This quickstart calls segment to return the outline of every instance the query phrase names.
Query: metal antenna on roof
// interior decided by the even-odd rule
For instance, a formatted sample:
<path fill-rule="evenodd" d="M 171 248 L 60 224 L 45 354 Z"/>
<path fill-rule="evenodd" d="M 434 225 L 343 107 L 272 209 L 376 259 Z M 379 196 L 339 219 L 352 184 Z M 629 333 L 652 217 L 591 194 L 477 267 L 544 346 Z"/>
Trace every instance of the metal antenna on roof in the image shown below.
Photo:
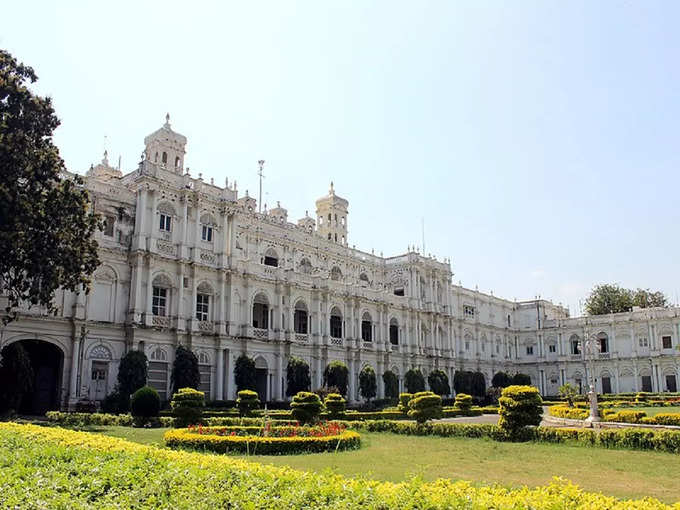
<path fill-rule="evenodd" d="M 265 163 L 265 160 L 260 160 L 258 161 L 259 169 L 258 173 L 259 179 L 259 195 L 258 208 L 258 212 L 262 213 L 262 179 L 265 177 L 263 173 L 263 167 Z"/>

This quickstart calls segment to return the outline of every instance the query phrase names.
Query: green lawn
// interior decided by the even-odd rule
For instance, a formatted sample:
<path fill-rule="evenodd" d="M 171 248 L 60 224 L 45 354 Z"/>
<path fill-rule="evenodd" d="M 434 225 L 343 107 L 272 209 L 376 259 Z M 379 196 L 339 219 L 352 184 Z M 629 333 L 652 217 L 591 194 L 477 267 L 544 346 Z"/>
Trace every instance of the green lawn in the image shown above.
<path fill-rule="evenodd" d="M 445 478 L 471 480 L 478 484 L 498 483 L 505 486 L 544 485 L 555 476 L 563 477 L 590 491 L 596 491 L 623 498 L 655 497 L 666 502 L 680 501 L 680 486 L 677 475 L 680 471 L 680 455 L 657 452 L 614 450 L 576 446 L 525 443 L 521 444 L 501 443 L 483 439 L 446 438 L 405 436 L 383 433 L 363 433 L 361 450 L 326 454 L 312 454 L 292 456 L 250 456 L 251 460 L 268 464 L 288 466 L 299 470 L 314 471 L 330 470 L 347 476 L 372 478 L 398 482 L 413 476 L 419 476 L 426 480 Z M 124 427 L 93 427 L 88 430 L 147 444 L 161 445 L 164 429 L 136 429 Z"/>
<path fill-rule="evenodd" d="M 654 406 L 652 407 L 630 407 L 614 408 L 615 411 L 626 410 L 641 411 L 645 411 L 648 416 L 653 416 L 660 413 L 680 413 L 680 407 L 676 406 Z"/>

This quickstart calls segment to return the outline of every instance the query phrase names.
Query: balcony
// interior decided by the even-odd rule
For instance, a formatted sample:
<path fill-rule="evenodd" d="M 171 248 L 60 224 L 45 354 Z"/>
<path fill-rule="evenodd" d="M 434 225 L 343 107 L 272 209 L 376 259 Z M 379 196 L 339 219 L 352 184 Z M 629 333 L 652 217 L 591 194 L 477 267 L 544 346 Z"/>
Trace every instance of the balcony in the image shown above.
<path fill-rule="evenodd" d="M 581 361 L 583 358 L 581 354 L 570 354 L 569 356 L 569 360 L 572 361 Z"/>
<path fill-rule="evenodd" d="M 211 321 L 196 321 L 197 327 L 197 328 L 200 332 L 205 333 L 211 334 L 214 333 L 214 323 Z"/>
<path fill-rule="evenodd" d="M 157 316 L 152 316 L 151 326 L 165 329 L 169 329 L 171 326 L 171 319 L 170 317 L 162 316 Z"/>
<path fill-rule="evenodd" d="M 330 337 L 330 343 L 331 345 L 342 346 L 343 344 L 343 340 L 342 338 Z"/>
<path fill-rule="evenodd" d="M 610 359 L 611 357 L 611 353 L 609 352 L 601 352 L 599 353 L 598 354 L 598 359 Z"/>
<path fill-rule="evenodd" d="M 174 257 L 176 256 L 176 248 L 172 242 L 167 240 L 160 239 L 156 239 L 156 249 L 158 253 L 169 256 Z"/>
<path fill-rule="evenodd" d="M 251 336 L 257 339 L 268 340 L 269 338 L 269 330 L 267 329 L 258 328 L 252 327 L 251 330 Z"/>
<path fill-rule="evenodd" d="M 294 338 L 296 342 L 301 343 L 308 343 L 309 339 L 308 334 L 304 333 L 305 334 L 299 333 L 295 333 Z"/>

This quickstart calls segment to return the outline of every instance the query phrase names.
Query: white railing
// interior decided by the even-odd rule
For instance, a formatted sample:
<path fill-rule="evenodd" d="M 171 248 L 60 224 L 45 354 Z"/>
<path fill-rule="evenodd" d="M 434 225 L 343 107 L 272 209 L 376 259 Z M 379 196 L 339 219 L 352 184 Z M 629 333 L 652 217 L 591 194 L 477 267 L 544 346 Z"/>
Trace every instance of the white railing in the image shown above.
<path fill-rule="evenodd" d="M 211 333 L 214 332 L 214 323 L 211 321 L 198 321 L 198 329 L 199 331 Z"/>
<path fill-rule="evenodd" d="M 341 346 L 343 343 L 343 339 L 341 338 L 330 337 L 330 341 L 331 345 L 336 345 Z"/>
<path fill-rule="evenodd" d="M 268 339 L 268 333 L 269 333 L 268 329 L 254 328 L 253 329 L 253 337 L 261 339 Z"/>
<path fill-rule="evenodd" d="M 308 334 L 304 334 L 296 333 L 295 336 L 295 341 L 302 343 L 307 343 L 308 341 Z"/>
<path fill-rule="evenodd" d="M 171 324 L 171 320 L 170 317 L 162 316 L 152 316 L 152 326 L 165 328 L 169 328 Z"/>

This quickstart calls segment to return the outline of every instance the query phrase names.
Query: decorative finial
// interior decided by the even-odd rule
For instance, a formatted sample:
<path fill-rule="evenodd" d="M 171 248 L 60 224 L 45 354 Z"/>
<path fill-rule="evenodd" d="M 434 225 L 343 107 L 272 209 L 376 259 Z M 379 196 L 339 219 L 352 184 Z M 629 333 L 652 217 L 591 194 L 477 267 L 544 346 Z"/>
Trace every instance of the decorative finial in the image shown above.
<path fill-rule="evenodd" d="M 280 202 L 281 201 L 277 201 L 277 208 L 280 208 L 281 207 Z"/>
<path fill-rule="evenodd" d="M 308 212 L 308 210 L 305 210 L 305 217 L 309 217 Z"/>
<path fill-rule="evenodd" d="M 329 194 L 333 195 L 334 193 L 334 184 L 332 180 L 330 183 L 330 187 Z"/>
<path fill-rule="evenodd" d="M 211 177 L 210 182 L 211 185 L 214 185 L 214 179 L 215 178 Z"/>
<path fill-rule="evenodd" d="M 170 122 L 169 124 L 170 117 L 169 113 L 166 113 L 166 121 L 165 126 L 170 127 Z"/>
<path fill-rule="evenodd" d="M 108 152 L 109 151 L 105 150 L 103 155 L 102 164 L 106 166 L 108 166 Z"/>

